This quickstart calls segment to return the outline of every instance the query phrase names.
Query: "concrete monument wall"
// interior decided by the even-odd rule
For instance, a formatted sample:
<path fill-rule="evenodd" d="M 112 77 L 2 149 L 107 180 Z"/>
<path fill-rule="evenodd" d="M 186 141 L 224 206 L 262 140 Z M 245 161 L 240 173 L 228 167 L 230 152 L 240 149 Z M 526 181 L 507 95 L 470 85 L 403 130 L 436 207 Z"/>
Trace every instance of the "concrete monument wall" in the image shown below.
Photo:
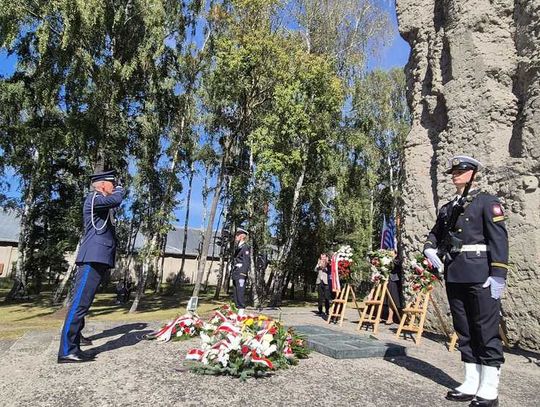
<path fill-rule="evenodd" d="M 437 208 L 449 200 L 453 192 L 451 182 L 443 170 L 449 157 L 462 153 L 478 158 L 487 167 L 480 181 L 481 188 L 500 197 L 507 212 L 512 270 L 509 274 L 507 290 L 503 298 L 503 312 L 510 341 L 526 349 L 540 350 L 540 190 L 538 186 L 540 173 L 540 0 L 396 0 L 400 34 L 413 48 L 406 69 L 409 91 L 408 95 L 413 121 L 407 144 L 405 160 L 406 181 L 404 195 L 404 219 L 402 239 L 406 253 L 420 250 L 428 230 L 434 224 Z M 436 296 L 440 305 L 447 303 L 443 290 L 437 290 Z"/>

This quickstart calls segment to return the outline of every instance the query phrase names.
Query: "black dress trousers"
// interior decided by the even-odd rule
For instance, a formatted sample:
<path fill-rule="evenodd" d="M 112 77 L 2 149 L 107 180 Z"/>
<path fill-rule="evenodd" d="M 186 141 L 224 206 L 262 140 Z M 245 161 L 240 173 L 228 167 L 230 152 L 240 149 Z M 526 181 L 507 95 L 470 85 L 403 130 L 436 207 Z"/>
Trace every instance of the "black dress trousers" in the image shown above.
<path fill-rule="evenodd" d="M 491 297 L 490 287 L 483 288 L 481 283 L 452 283 L 446 282 L 446 288 L 454 326 L 459 338 L 459 348 L 463 362 L 499 367 L 504 363 L 502 343 L 499 331 L 500 315 L 500 299 L 496 300 Z"/>

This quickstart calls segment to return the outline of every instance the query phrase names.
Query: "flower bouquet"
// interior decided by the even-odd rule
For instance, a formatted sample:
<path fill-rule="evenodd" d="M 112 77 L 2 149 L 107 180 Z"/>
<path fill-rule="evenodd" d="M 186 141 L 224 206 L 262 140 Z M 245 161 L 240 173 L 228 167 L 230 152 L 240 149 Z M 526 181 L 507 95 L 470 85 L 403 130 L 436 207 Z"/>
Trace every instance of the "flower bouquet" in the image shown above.
<path fill-rule="evenodd" d="M 353 251 L 350 245 L 343 245 L 337 250 L 336 254 L 336 258 L 338 273 L 340 279 L 346 281 L 350 281 L 352 278 L 352 269 L 353 259 L 352 261 Z"/>
<path fill-rule="evenodd" d="M 145 335 L 144 338 L 148 340 L 155 339 L 159 341 L 167 342 L 171 340 L 186 340 L 198 335 L 204 329 L 209 329 L 205 326 L 205 322 L 195 314 L 188 313 L 178 317 L 172 321 L 168 323 L 158 330 Z"/>
<path fill-rule="evenodd" d="M 382 281 L 386 281 L 391 271 L 394 266 L 394 259 L 396 255 L 393 250 L 379 249 L 368 253 L 369 265 L 370 265 L 371 275 L 370 280 L 374 283 L 378 283 Z"/>
<path fill-rule="evenodd" d="M 423 254 L 418 254 L 410 263 L 410 265 L 404 276 L 404 291 L 407 302 L 411 302 L 415 300 L 418 293 L 431 291 L 438 280 L 438 277 L 433 273 L 435 270 L 429 260 Z"/>
<path fill-rule="evenodd" d="M 263 315 L 254 315 L 238 316 L 228 305 L 213 314 L 206 328 L 213 326 L 211 330 L 200 331 L 201 347 L 189 350 L 185 359 L 200 362 L 192 367 L 193 371 L 200 374 L 227 374 L 244 379 L 251 376 L 259 377 L 267 375 L 272 371 L 299 363 L 298 359 L 307 357 L 309 352 L 304 339 L 295 333 L 291 328 L 287 329 L 280 322 Z"/>

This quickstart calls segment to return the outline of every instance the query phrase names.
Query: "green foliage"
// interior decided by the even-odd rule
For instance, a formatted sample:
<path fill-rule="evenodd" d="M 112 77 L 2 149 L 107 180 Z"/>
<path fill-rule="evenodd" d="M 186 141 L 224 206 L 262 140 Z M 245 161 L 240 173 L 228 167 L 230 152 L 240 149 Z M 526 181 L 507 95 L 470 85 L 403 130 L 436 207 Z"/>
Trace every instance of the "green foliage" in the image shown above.
<path fill-rule="evenodd" d="M 394 213 L 399 206 L 404 142 L 409 126 L 403 71 L 364 72 L 370 48 L 385 41 L 386 14 L 369 1 L 240 0 L 222 1 L 114 0 L 8 2 L 0 7 L 0 47 L 17 59 L 16 73 L 0 80 L 0 175 L 13 168 L 21 180 L 21 198 L 18 204 L 24 214 L 21 241 L 25 274 L 39 290 L 42 278 L 54 278 L 66 268 L 62 253 L 74 249 L 81 232 L 81 205 L 87 186 L 86 175 L 104 166 L 118 168 L 131 195 L 120 215 L 119 236 L 127 240 L 128 230 L 144 232 L 147 244 L 139 254 L 147 269 L 157 271 L 156 259 L 162 254 L 164 240 L 173 223 L 184 181 L 196 163 L 206 168 L 208 179 L 217 176 L 227 228 L 242 224 L 250 229 L 255 256 L 273 246 L 279 250 L 273 281 L 266 281 L 264 274 L 256 275 L 254 286 L 260 299 L 268 296 L 269 287 L 277 299 L 289 282 L 310 284 L 314 279 L 313 267 L 320 251 L 336 249 L 338 243 L 348 243 L 361 259 L 378 239 L 381 215 Z M 121 254 L 128 255 L 131 250 L 121 241 Z"/>

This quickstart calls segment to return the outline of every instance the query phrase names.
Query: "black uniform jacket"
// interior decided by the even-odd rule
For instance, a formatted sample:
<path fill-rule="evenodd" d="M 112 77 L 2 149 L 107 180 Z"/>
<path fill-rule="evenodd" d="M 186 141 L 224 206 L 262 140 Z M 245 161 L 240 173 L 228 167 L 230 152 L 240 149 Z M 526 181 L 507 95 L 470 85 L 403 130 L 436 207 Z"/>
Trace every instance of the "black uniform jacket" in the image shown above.
<path fill-rule="evenodd" d="M 246 279 L 251 265 L 251 247 L 247 244 L 244 243 L 236 248 L 232 267 L 232 271 L 231 275 L 234 280 L 242 279 Z"/>
<path fill-rule="evenodd" d="M 508 268 L 508 239 L 503 209 L 497 197 L 477 191 L 472 191 L 468 197 L 464 212 L 460 216 L 454 229 L 456 236 L 463 241 L 463 245 L 485 245 L 489 246 L 489 251 L 465 251 L 451 253 L 445 264 L 445 280 L 452 283 L 478 283 L 485 282 L 488 276 L 498 276 L 506 278 Z M 427 238 L 424 249 L 431 247 L 436 248 L 438 243 L 443 237 L 444 226 L 449 220 L 454 201 L 451 201 L 443 206 L 439 212 L 436 223 Z"/>

